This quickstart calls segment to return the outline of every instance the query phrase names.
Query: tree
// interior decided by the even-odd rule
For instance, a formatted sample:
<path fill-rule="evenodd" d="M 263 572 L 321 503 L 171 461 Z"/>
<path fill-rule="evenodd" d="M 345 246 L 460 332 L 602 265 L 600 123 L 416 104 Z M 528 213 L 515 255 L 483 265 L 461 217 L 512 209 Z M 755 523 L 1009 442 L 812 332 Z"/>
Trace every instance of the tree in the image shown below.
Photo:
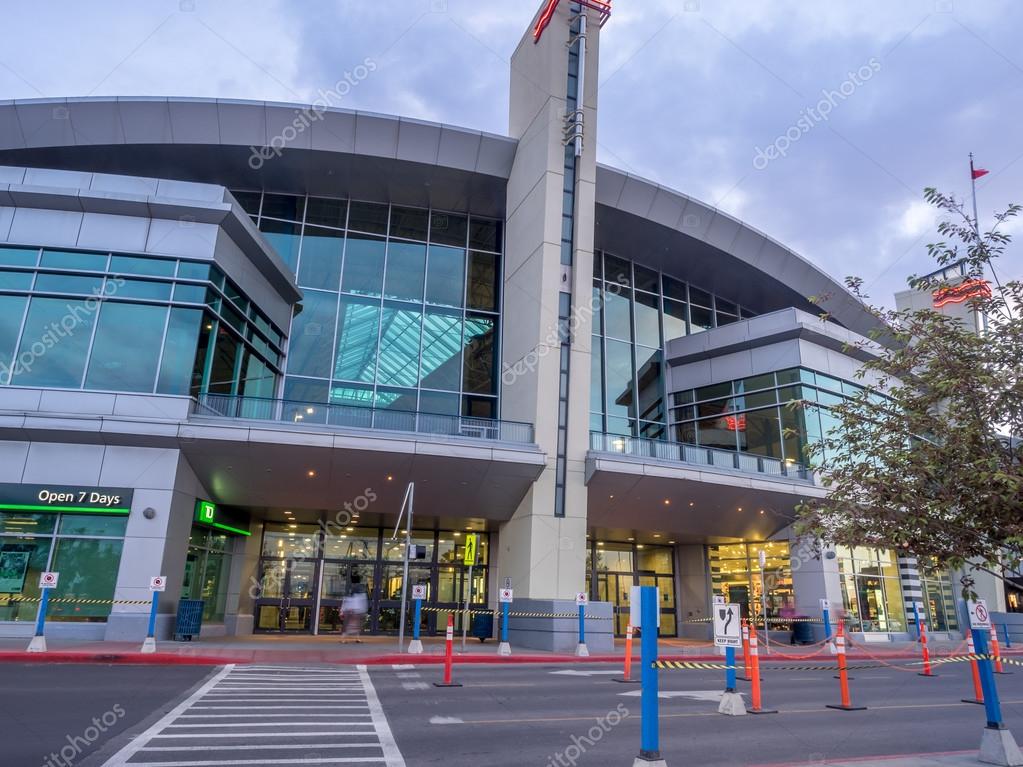
<path fill-rule="evenodd" d="M 860 278 L 847 278 L 846 284 L 879 320 L 871 339 L 855 344 L 869 357 L 857 375 L 863 391 L 828 409 L 836 427 L 807 448 L 808 460 L 822 476 L 829 495 L 800 504 L 797 531 L 822 543 L 892 548 L 954 568 L 968 566 L 999 574 L 1019 568 L 1023 557 L 1023 382 L 1023 283 L 1015 279 L 1002 285 L 995 276 L 995 290 L 980 287 L 967 303 L 990 319 L 983 332 L 931 309 L 898 311 L 870 305 Z M 984 280 L 1011 241 L 999 227 L 1021 211 L 1016 204 L 995 216 L 995 226 L 983 234 L 958 200 L 928 188 L 924 198 L 948 216 L 937 228 L 943 240 L 927 246 L 939 269 L 962 264 L 967 279 Z M 941 275 L 908 280 L 912 287 L 936 292 L 952 287 Z M 791 407 L 822 408 L 819 404 L 798 400 Z M 964 578 L 964 595 L 972 594 L 972 579 Z"/>

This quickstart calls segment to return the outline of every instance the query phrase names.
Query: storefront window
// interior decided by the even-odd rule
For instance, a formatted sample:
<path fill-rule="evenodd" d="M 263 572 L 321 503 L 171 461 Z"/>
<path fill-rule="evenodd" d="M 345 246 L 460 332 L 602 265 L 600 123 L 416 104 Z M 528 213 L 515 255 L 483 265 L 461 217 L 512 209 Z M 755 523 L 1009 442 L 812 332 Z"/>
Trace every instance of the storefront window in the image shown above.
<path fill-rule="evenodd" d="M 677 632 L 675 610 L 673 551 L 672 547 L 606 541 L 589 542 L 587 558 L 586 585 L 592 599 L 612 603 L 615 623 L 615 634 L 624 635 L 630 616 L 631 588 L 637 585 L 655 586 L 660 590 L 661 636 L 674 636 Z"/>
<path fill-rule="evenodd" d="M 958 617 L 956 611 L 956 600 L 951 576 L 948 570 L 940 568 L 932 561 L 928 562 L 920 561 L 920 573 L 924 607 L 926 614 L 922 616 L 931 631 L 958 631 Z"/>
<path fill-rule="evenodd" d="M 744 618 L 752 616 L 756 620 L 762 620 L 765 603 L 768 618 L 787 619 L 795 616 L 795 606 L 789 545 L 787 541 L 732 544 L 707 547 L 708 551 L 713 593 L 724 597 L 728 602 L 740 604 Z M 761 551 L 766 556 L 762 573 L 759 560 Z M 766 600 L 763 596 L 766 589 Z"/>
<path fill-rule="evenodd" d="M 900 632 L 906 630 L 905 613 L 896 558 L 894 551 L 854 547 L 837 546 L 836 550 L 842 585 L 844 607 L 853 630 L 868 632 Z"/>
<path fill-rule="evenodd" d="M 182 591 L 182 598 L 203 600 L 203 623 L 215 623 L 224 621 L 228 583 L 230 578 L 232 538 L 200 527 L 193 527 L 187 555 Z"/>
<path fill-rule="evenodd" d="M 126 520 L 122 517 L 46 514 L 28 514 L 15 511 L 0 513 L 0 621 L 35 621 L 38 605 L 37 601 L 14 601 L 18 598 L 37 600 L 40 596 L 38 583 L 40 572 L 55 571 L 61 573 L 58 585 L 51 595 L 48 620 L 89 622 L 106 620 L 110 612 L 119 566 Z M 59 601 L 60 599 L 103 600 L 97 603 Z"/>

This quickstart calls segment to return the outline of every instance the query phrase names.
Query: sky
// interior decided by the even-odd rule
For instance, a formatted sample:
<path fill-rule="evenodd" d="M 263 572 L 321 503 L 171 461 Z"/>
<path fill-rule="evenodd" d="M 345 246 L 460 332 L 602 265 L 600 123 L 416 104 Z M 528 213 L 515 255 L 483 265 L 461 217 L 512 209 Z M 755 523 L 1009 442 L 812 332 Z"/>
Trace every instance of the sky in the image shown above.
<path fill-rule="evenodd" d="M 908 276 L 932 270 L 925 245 L 936 240 L 937 215 L 922 199 L 928 185 L 969 199 L 968 152 L 990 173 L 977 183 L 981 225 L 1011 202 L 1023 202 L 1023 48 L 1023 3 L 1012 0 L 614 0 L 614 12 L 600 35 L 598 159 L 715 205 L 780 241 L 837 278 L 859 275 L 875 302 L 889 304 Z M 0 37 L 0 99 L 72 96 L 192 96 L 309 103 L 369 58 L 376 68 L 340 102 L 345 107 L 450 123 L 500 134 L 507 133 L 508 60 L 541 0 L 153 0 L 135 1 L 7 0 Z M 998 267 L 1001 279 L 1023 277 L 1023 245 L 1013 244 Z M 1023 237 L 1023 219 L 1007 228 Z"/>

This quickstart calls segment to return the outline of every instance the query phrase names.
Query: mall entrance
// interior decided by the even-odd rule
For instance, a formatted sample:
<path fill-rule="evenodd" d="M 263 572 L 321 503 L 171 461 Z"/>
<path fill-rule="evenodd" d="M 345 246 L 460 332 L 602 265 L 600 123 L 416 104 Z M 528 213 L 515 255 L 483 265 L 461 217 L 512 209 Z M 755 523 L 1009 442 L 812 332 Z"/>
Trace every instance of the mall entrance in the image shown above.
<path fill-rule="evenodd" d="M 345 596 L 364 589 L 368 600 L 368 611 L 361 631 L 366 634 L 397 634 L 400 617 L 404 540 L 390 542 L 391 529 L 347 526 L 341 533 L 328 526 L 268 522 L 264 527 L 255 610 L 255 633 L 341 634 L 344 622 L 343 607 Z M 462 565 L 464 531 L 413 531 L 412 543 L 426 547 L 426 558 L 409 563 L 409 586 L 421 584 L 428 588 L 419 630 L 429 636 L 445 629 L 448 614 L 454 614 L 456 629 L 461 630 L 461 612 L 467 588 L 468 568 Z M 481 532 L 477 564 L 473 569 L 473 605 L 487 604 L 489 539 Z M 411 608 L 406 615 L 406 632 L 411 632 L 413 615 Z"/>

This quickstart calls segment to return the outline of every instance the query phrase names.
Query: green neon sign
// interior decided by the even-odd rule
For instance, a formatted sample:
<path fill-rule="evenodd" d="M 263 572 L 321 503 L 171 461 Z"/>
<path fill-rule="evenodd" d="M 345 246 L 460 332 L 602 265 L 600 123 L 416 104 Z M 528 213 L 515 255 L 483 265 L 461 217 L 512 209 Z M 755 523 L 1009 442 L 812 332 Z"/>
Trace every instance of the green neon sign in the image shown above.
<path fill-rule="evenodd" d="M 199 499 L 196 503 L 194 519 L 198 523 L 238 535 L 251 536 L 250 532 L 244 529 L 228 524 L 222 520 L 225 516 L 224 512 L 216 504 L 211 501 Z"/>

